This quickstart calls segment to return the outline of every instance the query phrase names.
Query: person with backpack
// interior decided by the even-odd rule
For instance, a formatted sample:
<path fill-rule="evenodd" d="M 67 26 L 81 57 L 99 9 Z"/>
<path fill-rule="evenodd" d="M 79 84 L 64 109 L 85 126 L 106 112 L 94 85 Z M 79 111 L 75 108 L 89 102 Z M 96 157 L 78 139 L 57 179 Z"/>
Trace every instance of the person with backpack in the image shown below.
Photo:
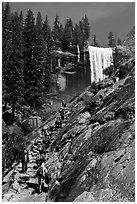
<path fill-rule="evenodd" d="M 23 152 L 21 159 L 22 165 L 22 172 L 25 173 L 26 173 L 27 169 L 27 165 L 29 161 L 29 155 L 27 150 L 25 149 Z"/>
<path fill-rule="evenodd" d="M 55 122 L 55 125 L 56 129 L 61 128 L 62 124 L 61 118 L 59 117 L 58 117 Z"/>
<path fill-rule="evenodd" d="M 44 185 L 46 176 L 48 172 L 46 167 L 45 166 L 44 162 L 42 162 L 42 164 L 38 169 L 37 173 L 38 179 L 38 185 L 39 193 L 43 192 L 42 191 L 42 186 Z"/>
<path fill-rule="evenodd" d="M 64 120 L 64 109 L 62 107 L 59 111 L 61 119 L 62 120 Z"/>
<path fill-rule="evenodd" d="M 62 102 L 62 107 L 66 108 L 64 107 L 66 107 L 66 103 L 63 99 Z"/>

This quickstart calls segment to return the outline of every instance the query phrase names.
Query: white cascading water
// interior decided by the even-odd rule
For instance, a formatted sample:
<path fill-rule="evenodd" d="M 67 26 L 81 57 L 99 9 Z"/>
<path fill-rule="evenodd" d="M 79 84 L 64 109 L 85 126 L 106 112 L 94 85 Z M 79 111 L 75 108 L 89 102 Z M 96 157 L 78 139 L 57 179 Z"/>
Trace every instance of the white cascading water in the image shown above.
<path fill-rule="evenodd" d="M 77 45 L 78 58 L 78 62 L 80 62 L 80 52 L 79 45 Z"/>
<path fill-rule="evenodd" d="M 91 78 L 91 83 L 95 82 L 99 82 L 99 80 L 103 80 L 106 76 L 103 74 L 103 70 L 108 67 L 112 64 L 113 64 L 113 60 L 112 49 L 110 48 L 102 48 L 98 47 L 88 46 L 90 62 Z"/>
<path fill-rule="evenodd" d="M 60 64 L 60 58 L 58 58 L 58 67 L 62 66 Z"/>

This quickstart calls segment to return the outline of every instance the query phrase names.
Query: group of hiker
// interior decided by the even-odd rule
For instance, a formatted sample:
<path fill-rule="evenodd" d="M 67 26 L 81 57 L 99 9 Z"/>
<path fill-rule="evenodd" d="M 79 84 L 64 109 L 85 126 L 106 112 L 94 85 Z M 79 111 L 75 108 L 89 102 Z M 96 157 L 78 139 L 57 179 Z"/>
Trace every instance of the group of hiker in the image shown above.
<path fill-rule="evenodd" d="M 49 125 L 45 125 L 42 130 L 42 133 L 45 137 L 46 141 L 49 141 L 49 143 L 52 139 L 52 132 L 57 130 L 57 129 L 62 127 L 63 122 L 65 118 L 65 113 L 66 103 L 63 99 L 62 104 L 62 105 L 59 111 L 59 115 L 55 121 L 55 124 Z"/>
<path fill-rule="evenodd" d="M 37 162 L 38 166 L 37 172 L 38 184 L 39 193 L 43 192 L 42 191 L 42 187 L 44 186 L 47 188 L 48 188 L 48 184 L 51 179 L 47 169 L 45 166 L 45 164 L 47 157 L 47 153 L 48 152 L 44 152 L 44 148 L 47 150 L 50 144 L 53 140 L 52 136 L 52 132 L 57 130 L 57 129 L 62 127 L 62 124 L 65 118 L 65 112 L 66 104 L 64 100 L 62 101 L 62 105 L 59 111 L 59 115 L 55 121 L 55 124 L 50 125 L 46 125 L 42 128 L 41 132 L 44 137 L 40 146 L 38 146 L 39 153 L 39 157 L 36 162 Z M 27 172 L 27 165 L 29 161 L 29 157 L 28 152 L 27 150 L 24 150 L 21 161 L 22 161 L 22 172 L 25 173 Z"/>
<path fill-rule="evenodd" d="M 41 131 L 44 136 L 44 138 L 43 142 L 46 146 L 48 148 L 50 143 L 53 141 L 52 134 L 52 132 L 57 130 L 57 129 L 62 127 L 62 124 L 65 118 L 65 112 L 66 104 L 64 100 L 62 101 L 62 105 L 59 111 L 59 115 L 60 114 L 55 121 L 55 124 L 47 125 L 44 126 L 42 130 L 43 131 Z M 47 168 L 45 166 L 45 162 L 43 159 L 42 163 L 37 172 L 39 188 L 39 192 L 43 191 L 42 190 L 42 187 L 43 185 L 47 187 L 48 187 L 48 184 L 51 179 L 49 174 L 48 173 Z"/>

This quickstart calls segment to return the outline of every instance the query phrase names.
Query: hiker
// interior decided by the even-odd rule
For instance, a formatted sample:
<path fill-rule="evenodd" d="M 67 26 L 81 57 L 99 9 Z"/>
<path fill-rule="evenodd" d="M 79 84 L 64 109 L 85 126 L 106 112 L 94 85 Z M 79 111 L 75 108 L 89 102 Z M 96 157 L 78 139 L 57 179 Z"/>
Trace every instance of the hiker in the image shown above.
<path fill-rule="evenodd" d="M 41 133 L 43 136 L 44 132 L 44 128 L 41 129 Z"/>
<path fill-rule="evenodd" d="M 55 125 L 56 129 L 61 127 L 62 126 L 62 122 L 60 117 L 59 116 L 55 122 Z"/>
<path fill-rule="evenodd" d="M 37 166 L 39 167 L 43 164 L 42 163 L 46 161 L 47 156 L 43 154 L 39 155 L 41 154 L 39 154 L 36 159 Z"/>
<path fill-rule="evenodd" d="M 42 134 L 45 135 L 46 127 L 45 125 L 42 129 Z"/>
<path fill-rule="evenodd" d="M 50 133 L 48 129 L 48 125 L 46 125 L 44 131 L 45 139 L 46 139 L 50 140 Z"/>
<path fill-rule="evenodd" d="M 38 148 L 39 153 L 41 156 L 43 152 L 43 148 L 42 145 L 39 145 Z"/>
<path fill-rule="evenodd" d="M 59 111 L 61 119 L 62 120 L 64 120 L 64 109 L 62 107 Z"/>
<path fill-rule="evenodd" d="M 47 173 L 48 173 L 46 166 L 45 168 L 45 164 L 43 161 L 40 167 L 39 167 L 37 172 L 38 180 L 38 185 L 39 193 L 43 192 L 42 191 L 42 187 L 45 182 L 45 178 Z"/>
<path fill-rule="evenodd" d="M 43 142 L 44 149 L 48 149 L 49 147 L 50 140 L 46 138 L 45 139 L 44 137 Z"/>
<path fill-rule="evenodd" d="M 28 152 L 27 150 L 24 150 L 22 156 L 21 160 L 22 164 L 22 171 L 24 174 L 27 170 L 27 165 L 29 161 L 29 157 Z"/>
<path fill-rule="evenodd" d="M 50 127 L 52 126 L 49 126 L 48 131 L 48 137 L 50 141 L 51 139 L 51 134 L 52 132 Z"/>
<path fill-rule="evenodd" d="M 49 127 L 50 132 L 53 132 L 55 127 L 54 126 L 52 123 Z"/>
<path fill-rule="evenodd" d="M 66 108 L 64 107 L 66 107 L 66 103 L 63 99 L 62 102 L 62 107 Z"/>

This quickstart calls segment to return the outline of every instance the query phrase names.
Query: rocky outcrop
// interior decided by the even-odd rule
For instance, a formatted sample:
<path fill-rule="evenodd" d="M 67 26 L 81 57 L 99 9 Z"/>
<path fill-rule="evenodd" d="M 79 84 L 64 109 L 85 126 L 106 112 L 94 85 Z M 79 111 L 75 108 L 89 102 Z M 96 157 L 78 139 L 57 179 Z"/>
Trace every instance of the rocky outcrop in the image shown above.
<path fill-rule="evenodd" d="M 135 195 L 135 84 L 134 71 L 132 68 L 124 80 L 117 81 L 114 83 L 112 79 L 105 79 L 104 81 L 97 84 L 98 88 L 97 93 L 93 93 L 90 87 L 73 100 L 71 104 L 68 106 L 70 113 L 69 117 L 65 125 L 58 134 L 51 149 L 51 155 L 47 161 L 47 165 L 49 172 L 52 172 L 52 178 L 54 178 L 51 182 L 47 198 L 46 201 L 75 202 L 119 202 L 134 201 Z M 60 161 L 61 167 L 58 176 L 56 176 L 57 172 L 55 171 L 55 167 Z"/>

